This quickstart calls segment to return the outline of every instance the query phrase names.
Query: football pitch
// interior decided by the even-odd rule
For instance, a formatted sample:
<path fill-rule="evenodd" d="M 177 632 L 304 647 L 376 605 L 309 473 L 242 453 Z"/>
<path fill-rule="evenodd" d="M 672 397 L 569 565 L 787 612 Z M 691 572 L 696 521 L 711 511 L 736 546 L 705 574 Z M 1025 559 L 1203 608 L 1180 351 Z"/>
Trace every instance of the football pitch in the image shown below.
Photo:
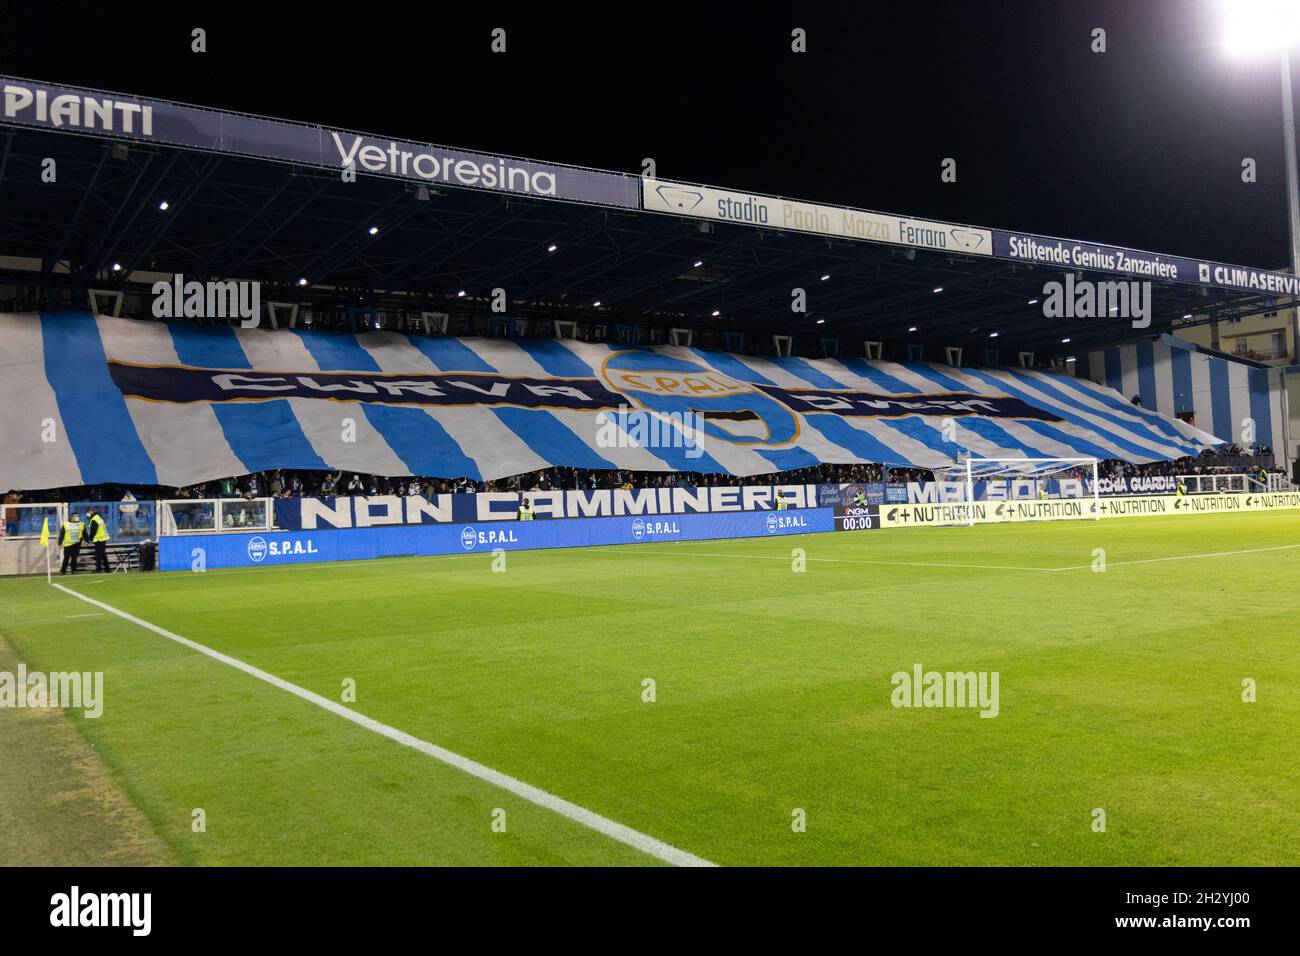
<path fill-rule="evenodd" d="M 868 532 L 509 553 L 501 570 L 487 554 L 216 571 L 54 578 L 89 603 L 34 578 L 0 582 L 0 634 L 31 671 L 103 672 L 103 716 L 68 716 L 121 792 L 178 862 L 202 865 L 660 865 L 681 856 L 724 865 L 1298 865 L 1300 847 L 1300 512 Z M 996 676 L 997 706 L 899 706 L 898 676 L 916 669 Z M 16 821 L 60 821 L 38 786 L 7 790 L 10 845 Z M 11 749 L 7 771 L 44 779 Z M 75 829 L 41 836 L 42 845 L 78 839 Z"/>

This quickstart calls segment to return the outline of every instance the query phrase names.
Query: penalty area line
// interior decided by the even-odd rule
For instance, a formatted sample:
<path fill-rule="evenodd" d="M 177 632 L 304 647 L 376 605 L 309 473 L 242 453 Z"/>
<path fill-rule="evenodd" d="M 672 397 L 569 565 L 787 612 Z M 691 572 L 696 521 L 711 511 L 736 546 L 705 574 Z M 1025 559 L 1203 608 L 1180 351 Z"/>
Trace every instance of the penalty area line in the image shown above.
<path fill-rule="evenodd" d="M 353 723 L 430 757 L 657 859 L 676 866 L 717 866 L 712 863 L 482 764 L 349 709 L 340 704 L 242 661 L 174 633 L 114 607 L 79 593 L 53 581 L 52 586 L 65 593 L 296 696 Z"/>

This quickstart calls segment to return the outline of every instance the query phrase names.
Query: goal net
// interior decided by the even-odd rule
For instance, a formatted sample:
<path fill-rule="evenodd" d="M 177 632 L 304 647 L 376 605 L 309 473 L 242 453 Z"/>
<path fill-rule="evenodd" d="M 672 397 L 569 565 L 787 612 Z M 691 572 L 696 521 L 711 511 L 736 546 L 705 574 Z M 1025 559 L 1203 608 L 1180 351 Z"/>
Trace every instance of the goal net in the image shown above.
<path fill-rule="evenodd" d="M 964 483 L 968 524 L 973 525 L 977 516 L 973 504 L 982 500 L 1019 500 L 1092 499 L 1091 516 L 1100 519 L 1098 469 L 1098 460 L 1094 458 L 986 458 L 960 454 L 950 467 L 936 470 L 936 479 Z M 1038 520 L 1047 520 L 1063 516 L 1049 512 Z M 1023 520 L 1036 520 L 1029 516 Z"/>

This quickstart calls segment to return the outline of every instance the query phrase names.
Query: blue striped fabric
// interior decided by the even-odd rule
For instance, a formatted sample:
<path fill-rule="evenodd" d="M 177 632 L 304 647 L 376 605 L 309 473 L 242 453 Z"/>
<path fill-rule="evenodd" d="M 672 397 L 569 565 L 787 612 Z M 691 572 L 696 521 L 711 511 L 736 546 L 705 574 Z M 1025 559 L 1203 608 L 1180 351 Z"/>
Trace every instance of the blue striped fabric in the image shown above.
<path fill-rule="evenodd" d="M 495 415 L 536 453 L 545 460 L 557 465 L 602 470 L 614 469 L 618 467 L 582 440 L 553 414 L 544 410 L 508 408 L 493 408 Z"/>
<path fill-rule="evenodd" d="M 1035 381 L 1030 383 L 1042 392 L 1061 402 L 1065 408 L 1050 406 L 1057 415 L 1081 429 L 1086 429 L 1100 436 L 1113 451 L 1105 457 L 1114 457 L 1141 462 L 1156 460 L 1160 457 L 1156 452 L 1132 441 L 1133 438 L 1154 438 L 1139 426 L 1103 411 L 1087 409 L 1088 414 L 1105 421 L 1114 427 L 1106 428 L 1091 423 L 1079 413 L 1086 410 L 1082 405 L 1049 384 Z M 966 374 L 979 378 L 1005 393 L 1037 405 L 1042 405 L 1032 395 L 978 370 L 966 369 Z M 1157 439 L 1164 442 L 1164 435 Z"/>
<path fill-rule="evenodd" d="M 565 378 L 588 378 L 592 376 L 593 370 L 557 339 L 520 339 L 511 341 L 536 361 L 550 375 Z"/>
<path fill-rule="evenodd" d="M 1211 397 L 1214 435 L 1226 441 L 1231 441 L 1234 433 L 1234 426 L 1231 408 L 1229 368 L 1225 362 L 1217 361 L 1210 363 L 1209 370 L 1211 386 Z"/>
<path fill-rule="evenodd" d="M 844 385 L 824 372 L 816 368 L 804 359 L 793 357 L 785 357 L 774 360 L 783 370 L 800 378 L 814 388 L 843 389 Z"/>
<path fill-rule="evenodd" d="M 446 371 L 479 372 L 490 373 L 499 371 L 486 362 L 467 346 L 457 339 L 438 337 L 412 336 L 410 341 L 436 368 Z"/>
<path fill-rule="evenodd" d="M 891 465 L 910 465 L 914 462 L 903 453 L 883 443 L 868 432 L 854 427 L 838 415 L 828 414 L 812 414 L 805 416 L 807 423 L 832 442 L 853 453 L 859 461 Z"/>
<path fill-rule="evenodd" d="M 124 483 L 157 484 L 157 472 L 136 431 L 124 398 L 112 383 L 96 319 L 86 311 L 40 316 L 46 378 L 54 393 L 66 434 L 79 466 L 81 483 L 119 482 Z M 0 429 L 8 437 L 9 429 Z"/>
<path fill-rule="evenodd" d="M 320 469 L 328 468 L 305 435 L 287 399 L 243 403 L 214 403 L 212 407 L 231 451 L 250 472 L 281 468 Z M 212 368 L 248 370 L 252 367 L 236 337 L 235 328 L 228 326 L 192 326 L 176 324 L 168 327 L 176 353 L 183 364 Z"/>
<path fill-rule="evenodd" d="M 1270 442 L 1273 429 L 1268 376 L 1268 370 L 1251 368 L 1247 370 L 1250 414 L 1255 426 L 1255 440 L 1266 444 Z"/>
<path fill-rule="evenodd" d="M 366 403 L 361 406 L 367 420 L 409 469 L 412 475 L 481 478 L 478 466 L 474 459 L 468 456 L 440 423 L 421 409 Z M 357 342 L 355 335 L 326 335 L 298 332 L 301 338 L 322 371 L 341 370 L 380 372 L 380 367 L 371 354 Z"/>
<path fill-rule="evenodd" d="M 880 388 L 883 392 L 894 394 L 906 394 L 916 392 L 913 387 L 886 372 L 864 359 L 853 359 L 843 360 L 843 365 L 855 375 L 869 381 Z"/>
<path fill-rule="evenodd" d="M 1144 408 L 1153 409 L 1158 407 L 1158 399 L 1156 382 L 1154 348 L 1153 343 L 1148 341 L 1138 342 L 1136 350 L 1139 387 L 1139 399 Z"/>
<path fill-rule="evenodd" d="M 1171 410 L 1175 415 L 1194 409 L 1193 382 L 1191 367 L 1191 353 L 1188 349 L 1174 348 L 1170 350 L 1170 357 L 1175 406 Z"/>
<path fill-rule="evenodd" d="M 698 349 L 691 350 L 707 363 L 727 375 L 740 381 L 758 384 L 774 385 L 771 379 L 754 370 L 739 359 L 727 353 Z"/>
<path fill-rule="evenodd" d="M 1122 393 L 1123 389 L 1122 369 L 1120 353 L 1116 350 L 1107 350 L 1104 355 L 1105 384 L 1110 388 Z"/>
<path fill-rule="evenodd" d="M 598 469 L 688 471 L 754 475 L 831 463 L 875 462 L 892 466 L 939 467 L 972 450 L 978 457 L 1088 456 L 1146 462 L 1194 454 L 1216 440 L 1092 382 L 1018 369 L 958 369 L 926 363 L 780 357 L 758 360 L 702 349 L 623 348 L 568 339 L 477 339 L 200 326 L 72 315 L 0 316 L 0 342 L 9 323 L 40 321 L 41 336 L 14 334 L 9 340 L 31 342 L 31 356 L 6 356 L 6 374 L 47 392 L 37 399 L 60 410 L 72 454 L 48 466 L 45 487 L 97 482 L 180 484 L 225 477 L 235 462 L 249 471 L 300 468 L 496 479 L 544 465 Z M 1236 426 L 1233 416 L 1254 418 L 1261 437 L 1279 425 L 1270 374 L 1216 358 L 1208 363 L 1216 429 L 1226 438 Z M 1186 352 L 1165 353 L 1146 349 L 1133 358 L 1142 393 L 1206 391 L 1199 368 Z M 0 408 L 6 447 L 0 455 L 0 477 L 29 475 L 42 450 L 18 408 Z M 702 452 L 644 438 L 647 410 L 663 425 L 668 414 L 696 413 L 706 418 Z M 357 441 L 342 444 L 332 425 L 350 413 L 365 429 Z M 152 426 L 185 442 L 143 441 L 137 428 Z M 408 377 L 395 398 L 390 380 L 366 383 L 371 375 Z M 985 405 L 959 404 L 949 393 L 975 393 Z M 606 442 L 610 421 L 632 441 Z M 1107 352 L 1106 376 L 1119 375 L 1120 361 Z M 1040 421 L 1018 403 L 1048 414 Z M 945 439 L 948 418 L 958 427 Z M 21 459 L 25 472 L 6 464 Z"/>
<path fill-rule="evenodd" d="M 1079 378 L 1108 388 L 1116 383 L 1113 376 L 1119 369 L 1133 369 L 1146 423 L 1169 433 L 1174 416 L 1194 425 L 1201 432 L 1184 436 L 1196 448 L 1205 448 L 1221 440 L 1283 448 L 1286 443 L 1286 398 L 1281 371 L 1246 357 L 1232 355 L 1166 333 L 1155 339 L 1137 341 L 1090 352 L 1090 362 L 1078 367 Z M 1243 332 L 1233 329 L 1232 341 L 1240 344 Z"/>
<path fill-rule="evenodd" d="M 1157 439 L 1168 445 L 1181 449 L 1180 455 L 1196 455 L 1200 449 L 1185 438 L 1169 419 L 1149 410 L 1133 405 L 1117 392 L 1100 392 L 1085 385 L 1068 376 L 1053 376 L 1053 383 L 1059 385 L 1059 389 L 1046 385 L 1041 376 L 1028 376 L 1016 370 L 1008 370 L 1007 374 L 1019 380 L 1025 381 L 1042 390 L 1049 390 L 1058 395 L 1092 399 L 1113 410 L 1116 414 L 1105 417 L 1118 423 L 1125 421 L 1122 415 L 1136 416 L 1141 422 L 1125 425 L 1131 429 L 1136 429 L 1135 434 L 1142 434 L 1144 429 L 1149 434 L 1153 429 L 1157 434 Z M 1079 407 L 1086 407 L 1079 400 Z"/>
<path fill-rule="evenodd" d="M 965 450 L 957 443 L 944 440 L 942 428 L 935 428 L 933 424 L 918 416 L 908 416 L 900 418 L 883 420 L 884 425 L 948 458 L 954 459 Z"/>

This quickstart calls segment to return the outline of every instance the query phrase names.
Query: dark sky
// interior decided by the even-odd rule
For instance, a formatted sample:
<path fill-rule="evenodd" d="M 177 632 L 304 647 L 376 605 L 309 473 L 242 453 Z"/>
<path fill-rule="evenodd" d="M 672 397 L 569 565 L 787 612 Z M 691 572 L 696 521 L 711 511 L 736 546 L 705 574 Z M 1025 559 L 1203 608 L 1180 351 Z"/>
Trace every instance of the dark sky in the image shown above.
<path fill-rule="evenodd" d="M 820 4 L 697 2 L 693 4 L 500 4 L 418 4 L 395 14 L 382 4 L 315 4 L 296 13 L 289 4 L 229 4 L 151 10 L 147 5 L 58 3 L 11 8 L 0 36 L 0 71 L 13 75 L 153 96 L 467 148 L 630 171 L 649 155 L 664 177 L 886 211 L 1064 236 L 1271 268 L 1287 262 L 1280 86 L 1276 60 L 1232 61 L 1216 46 L 1215 0 L 1171 0 Z M 191 54 L 189 30 L 207 28 L 209 53 Z M 940 182 L 940 160 L 950 156 L 958 162 L 958 183 Z M 489 32 L 506 28 L 508 53 L 492 55 Z M 1257 160 L 1259 183 L 1241 182 L 1242 157 Z M 808 53 L 790 52 L 792 28 L 807 30 Z M 1091 30 L 1106 29 L 1108 52 L 1091 53 Z"/>

